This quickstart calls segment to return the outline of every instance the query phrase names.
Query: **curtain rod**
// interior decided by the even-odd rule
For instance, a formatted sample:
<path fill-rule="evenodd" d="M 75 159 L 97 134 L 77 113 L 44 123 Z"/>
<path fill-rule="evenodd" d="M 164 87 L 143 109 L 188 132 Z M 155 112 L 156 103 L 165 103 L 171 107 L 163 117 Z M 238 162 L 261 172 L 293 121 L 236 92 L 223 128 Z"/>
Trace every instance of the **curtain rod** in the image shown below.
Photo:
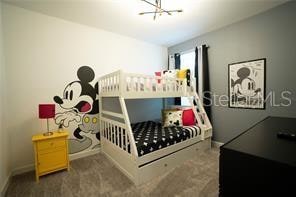
<path fill-rule="evenodd" d="M 195 48 L 191 48 L 193 49 L 189 49 L 184 51 L 178 52 L 181 54 L 189 53 L 190 52 L 195 51 Z M 200 48 L 204 45 L 201 45 L 196 48 Z M 209 45 L 206 45 L 206 48 L 210 48 Z"/>

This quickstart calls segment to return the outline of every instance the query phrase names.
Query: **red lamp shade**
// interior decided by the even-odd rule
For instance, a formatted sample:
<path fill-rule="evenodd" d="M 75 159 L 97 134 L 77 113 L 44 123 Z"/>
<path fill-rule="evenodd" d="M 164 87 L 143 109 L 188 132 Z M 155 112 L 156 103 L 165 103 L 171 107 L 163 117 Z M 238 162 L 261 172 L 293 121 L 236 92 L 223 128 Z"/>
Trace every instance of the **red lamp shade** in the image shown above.
<path fill-rule="evenodd" d="M 54 118 L 55 116 L 55 104 L 39 104 L 39 118 L 42 119 Z"/>

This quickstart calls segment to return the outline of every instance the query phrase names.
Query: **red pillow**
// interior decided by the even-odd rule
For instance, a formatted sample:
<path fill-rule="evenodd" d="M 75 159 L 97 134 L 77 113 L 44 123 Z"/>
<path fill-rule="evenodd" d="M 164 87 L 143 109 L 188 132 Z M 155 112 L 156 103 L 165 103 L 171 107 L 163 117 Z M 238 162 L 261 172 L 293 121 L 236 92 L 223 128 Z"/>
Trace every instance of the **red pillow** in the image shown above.
<path fill-rule="evenodd" d="M 155 72 L 155 76 L 157 76 L 161 77 L 161 73 L 163 72 Z M 159 78 L 158 80 L 157 80 L 159 84 L 161 81 Z"/>
<path fill-rule="evenodd" d="M 187 109 L 189 110 L 183 110 L 182 121 L 183 121 L 183 125 L 186 126 L 190 126 L 195 125 L 195 118 L 194 113 L 192 109 Z"/>

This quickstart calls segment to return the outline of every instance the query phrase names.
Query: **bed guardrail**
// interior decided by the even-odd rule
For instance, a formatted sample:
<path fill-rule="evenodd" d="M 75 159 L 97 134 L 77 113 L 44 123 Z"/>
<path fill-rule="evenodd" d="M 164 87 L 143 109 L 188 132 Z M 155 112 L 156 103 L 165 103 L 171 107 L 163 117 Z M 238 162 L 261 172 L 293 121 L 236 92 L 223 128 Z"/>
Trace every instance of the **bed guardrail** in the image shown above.
<path fill-rule="evenodd" d="M 166 77 L 162 77 L 150 75 L 139 74 L 129 73 L 125 73 L 120 70 L 115 72 L 105 75 L 99 79 L 99 93 L 103 96 L 123 96 L 128 95 L 128 97 L 132 97 L 134 94 L 135 98 L 143 93 L 148 95 L 153 94 L 161 96 L 168 96 L 171 94 L 186 95 L 186 93 L 195 91 L 195 78 L 193 77 L 187 85 L 187 79 L 172 78 Z"/>
<path fill-rule="evenodd" d="M 118 147 L 119 148 L 128 153 L 131 154 L 134 152 L 133 147 L 132 145 L 131 147 L 129 132 L 127 132 L 127 129 L 125 124 L 108 118 L 101 117 L 101 121 L 100 119 L 101 125 L 101 133 L 102 131 L 101 137 L 102 137 Z"/>
<path fill-rule="evenodd" d="M 99 93 L 102 94 L 112 94 L 116 95 L 120 94 L 121 91 L 120 90 L 121 84 L 120 86 L 122 76 L 121 75 L 122 72 L 119 70 L 120 71 L 113 72 L 109 74 L 105 75 L 100 78 L 99 79 Z"/>
<path fill-rule="evenodd" d="M 186 85 L 183 79 L 170 78 L 166 77 L 162 77 L 147 75 L 146 75 L 126 73 L 124 74 L 126 91 L 129 92 L 155 92 L 159 93 L 164 92 L 182 92 L 186 89 Z"/>

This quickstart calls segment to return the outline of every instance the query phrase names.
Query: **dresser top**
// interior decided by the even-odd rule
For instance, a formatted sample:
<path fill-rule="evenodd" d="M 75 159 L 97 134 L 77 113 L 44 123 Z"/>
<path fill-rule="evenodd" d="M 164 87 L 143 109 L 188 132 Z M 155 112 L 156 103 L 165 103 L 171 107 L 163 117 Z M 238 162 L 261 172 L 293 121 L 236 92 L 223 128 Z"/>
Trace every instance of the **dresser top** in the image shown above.
<path fill-rule="evenodd" d="M 32 141 L 46 140 L 49 139 L 61 137 L 67 137 L 69 135 L 68 131 L 64 130 L 63 131 L 57 132 L 58 131 L 53 131 L 53 135 L 47 136 L 42 135 L 44 134 L 39 134 L 35 135 L 32 137 Z"/>
<path fill-rule="evenodd" d="M 280 138 L 277 137 L 277 132 L 282 131 L 288 131 L 296 134 L 296 118 L 271 117 L 267 117 L 267 118 L 260 122 L 227 143 L 222 146 L 221 149 L 226 149 L 245 153 L 251 155 L 271 160 L 282 163 L 285 163 L 292 166 L 296 166 L 296 141 L 289 140 Z"/>

